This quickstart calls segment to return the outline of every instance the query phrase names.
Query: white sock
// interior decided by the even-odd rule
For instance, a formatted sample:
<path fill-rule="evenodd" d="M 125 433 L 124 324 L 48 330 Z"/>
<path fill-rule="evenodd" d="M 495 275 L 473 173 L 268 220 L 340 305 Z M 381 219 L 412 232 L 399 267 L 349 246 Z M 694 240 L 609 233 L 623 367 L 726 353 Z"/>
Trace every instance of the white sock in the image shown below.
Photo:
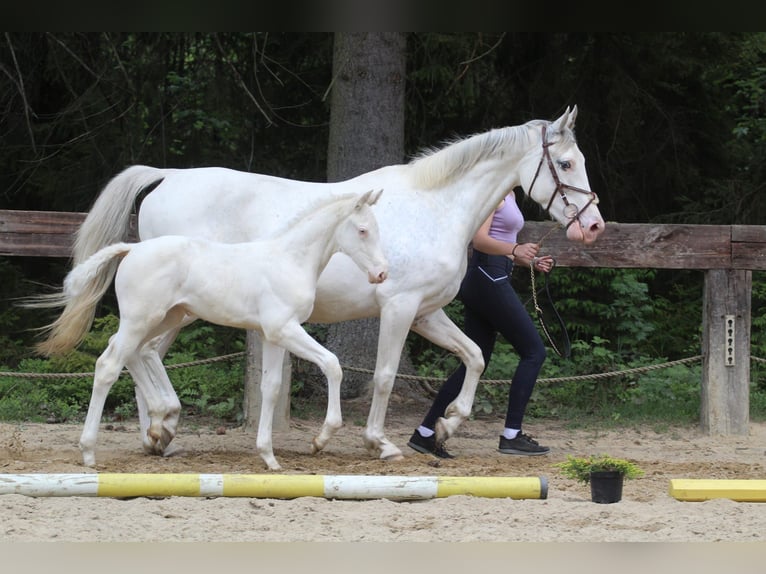
<path fill-rule="evenodd" d="M 520 431 L 520 429 L 516 429 L 508 428 L 506 427 L 503 432 L 503 435 L 506 439 L 511 440 L 515 438 L 517 438 L 516 437 Z"/>
<path fill-rule="evenodd" d="M 417 429 L 419 434 L 423 437 L 428 438 L 434 435 L 435 431 L 426 427 L 421 425 Z"/>

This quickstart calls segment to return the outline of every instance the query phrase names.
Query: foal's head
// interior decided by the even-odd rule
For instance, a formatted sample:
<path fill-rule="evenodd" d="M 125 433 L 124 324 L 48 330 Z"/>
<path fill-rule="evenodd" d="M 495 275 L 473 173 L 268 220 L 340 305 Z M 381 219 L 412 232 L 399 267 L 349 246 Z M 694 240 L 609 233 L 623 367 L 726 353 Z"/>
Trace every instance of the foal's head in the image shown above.
<path fill-rule="evenodd" d="M 340 250 L 351 258 L 361 270 L 367 272 L 369 283 L 382 283 L 388 276 L 388 262 L 381 248 L 379 227 L 371 206 L 377 202 L 382 192 L 370 190 L 354 200 L 349 201 L 349 210 L 347 215 L 336 229 L 335 239 Z"/>

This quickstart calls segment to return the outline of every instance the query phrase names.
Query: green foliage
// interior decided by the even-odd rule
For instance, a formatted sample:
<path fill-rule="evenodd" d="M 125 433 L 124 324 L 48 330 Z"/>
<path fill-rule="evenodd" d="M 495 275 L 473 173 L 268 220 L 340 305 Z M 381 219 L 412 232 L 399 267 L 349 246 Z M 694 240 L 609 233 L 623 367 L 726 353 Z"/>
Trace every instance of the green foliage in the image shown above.
<path fill-rule="evenodd" d="M 605 453 L 600 455 L 591 455 L 587 457 L 576 457 L 568 455 L 567 460 L 553 465 L 561 470 L 563 476 L 586 484 L 590 482 L 590 476 L 592 472 L 615 471 L 620 472 L 625 479 L 634 479 L 644 475 L 644 471 L 636 464 L 625 459 L 611 457 Z"/>
<path fill-rule="evenodd" d="M 82 419 L 87 410 L 92 389 L 92 377 L 79 375 L 94 371 L 96 358 L 101 354 L 118 325 L 118 318 L 111 313 L 95 320 L 93 327 L 77 349 L 63 356 L 47 359 L 29 358 L 21 361 L 15 370 L 26 373 L 41 373 L 40 379 L 5 377 L 0 378 L 0 419 L 60 422 Z M 165 362 L 170 380 L 187 412 L 237 422 L 242 420 L 244 362 L 219 362 L 175 369 L 171 366 L 244 350 L 244 332 L 214 326 L 199 321 L 183 330 L 167 355 Z M 104 417 L 126 418 L 136 414 L 134 387 L 130 376 L 122 375 L 109 391 L 104 410 Z M 61 376 L 62 373 L 73 373 L 72 377 Z M 44 377 L 47 374 L 57 374 L 52 378 Z"/>

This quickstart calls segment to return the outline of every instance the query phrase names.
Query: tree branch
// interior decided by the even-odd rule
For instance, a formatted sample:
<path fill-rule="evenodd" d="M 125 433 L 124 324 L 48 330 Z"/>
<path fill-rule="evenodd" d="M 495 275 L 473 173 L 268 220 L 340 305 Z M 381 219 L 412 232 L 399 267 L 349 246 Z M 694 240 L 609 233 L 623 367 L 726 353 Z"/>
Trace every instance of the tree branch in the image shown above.
<path fill-rule="evenodd" d="M 26 97 L 23 77 L 21 73 L 14 49 L 8 31 L 5 34 L 6 41 L 12 57 L 17 76 L 15 82 L 23 103 L 24 114 L 31 145 L 34 153 L 37 154 L 37 148 L 31 123 L 29 111 L 30 107 Z"/>

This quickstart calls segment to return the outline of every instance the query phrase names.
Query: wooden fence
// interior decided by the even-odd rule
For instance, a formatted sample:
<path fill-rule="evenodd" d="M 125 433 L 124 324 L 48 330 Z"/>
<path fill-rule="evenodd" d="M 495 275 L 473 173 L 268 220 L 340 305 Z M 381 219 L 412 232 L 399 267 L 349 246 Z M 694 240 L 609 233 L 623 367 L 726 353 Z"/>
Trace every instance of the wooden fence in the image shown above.
<path fill-rule="evenodd" d="M 594 245 L 584 246 L 566 241 L 563 231 L 550 230 L 555 224 L 551 222 L 528 222 L 520 236 L 520 241 L 535 241 L 544 236 L 543 252 L 555 254 L 558 266 L 585 267 L 688 269 L 704 271 L 703 326 L 703 368 L 701 386 L 701 426 L 710 435 L 739 435 L 748 433 L 749 419 L 750 347 L 752 270 L 766 270 L 766 226 L 718 225 L 669 225 L 608 223 L 604 233 Z M 70 257 L 73 233 L 86 215 L 80 213 L 0 210 L 0 256 Z M 254 415 L 252 404 L 245 415 Z M 248 361 L 249 371 L 256 362 Z"/>

